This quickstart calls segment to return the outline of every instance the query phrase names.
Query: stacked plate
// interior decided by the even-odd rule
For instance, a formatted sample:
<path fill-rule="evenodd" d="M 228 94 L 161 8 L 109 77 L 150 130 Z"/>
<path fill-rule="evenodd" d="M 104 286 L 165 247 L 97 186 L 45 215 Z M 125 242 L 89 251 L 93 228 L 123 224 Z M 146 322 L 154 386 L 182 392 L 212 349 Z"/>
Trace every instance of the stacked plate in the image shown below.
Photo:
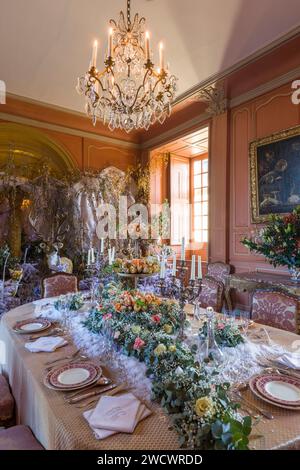
<path fill-rule="evenodd" d="M 51 327 L 51 323 L 49 320 L 41 318 L 32 318 L 26 320 L 20 321 L 15 324 L 13 328 L 14 332 L 20 334 L 31 334 L 40 332 L 45 330 Z"/>
<path fill-rule="evenodd" d="M 44 384 L 49 388 L 54 389 L 58 391 L 68 391 L 81 389 L 93 384 L 101 377 L 102 373 L 102 368 L 92 363 L 74 362 L 73 363 L 64 365 L 51 370 L 47 374 L 44 379 Z"/>
<path fill-rule="evenodd" d="M 249 382 L 250 388 L 255 395 L 266 402 L 275 406 L 282 408 L 296 411 L 300 411 L 300 379 L 290 376 L 265 374 L 253 377 Z"/>

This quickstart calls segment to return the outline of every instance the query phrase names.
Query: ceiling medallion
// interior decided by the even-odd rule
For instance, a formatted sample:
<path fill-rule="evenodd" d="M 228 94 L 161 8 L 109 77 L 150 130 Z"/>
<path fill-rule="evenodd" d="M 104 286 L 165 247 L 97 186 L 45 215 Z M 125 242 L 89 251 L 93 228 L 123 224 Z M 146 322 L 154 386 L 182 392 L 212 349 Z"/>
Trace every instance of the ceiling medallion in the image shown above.
<path fill-rule="evenodd" d="M 169 69 L 165 62 L 164 47 L 160 42 L 159 49 L 160 62 L 159 68 L 155 68 L 150 47 L 150 37 L 149 32 L 144 30 L 145 18 L 140 18 L 137 13 L 131 21 L 130 0 L 127 0 L 127 18 L 121 11 L 118 23 L 114 20 L 110 20 L 110 27 L 108 37 L 108 47 L 104 64 L 105 68 L 101 72 L 97 68 L 98 42 L 95 41 L 89 70 L 84 77 L 78 79 L 77 91 L 86 97 L 86 112 L 95 126 L 98 118 L 112 130 L 123 129 L 128 133 L 134 129 L 147 129 L 157 121 L 162 124 L 171 113 L 171 105 L 174 99 L 176 91 L 177 78 L 169 73 Z"/>

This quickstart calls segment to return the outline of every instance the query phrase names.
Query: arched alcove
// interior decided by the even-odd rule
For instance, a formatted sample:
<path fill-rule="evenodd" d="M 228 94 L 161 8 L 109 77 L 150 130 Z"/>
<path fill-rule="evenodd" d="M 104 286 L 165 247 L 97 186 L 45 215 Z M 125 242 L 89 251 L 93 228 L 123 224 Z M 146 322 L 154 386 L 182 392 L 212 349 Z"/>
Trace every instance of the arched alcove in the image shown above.
<path fill-rule="evenodd" d="M 28 126 L 12 123 L 5 123 L 0 123 L 0 172 L 7 163 L 9 156 L 13 157 L 13 163 L 18 176 L 33 177 L 37 175 L 42 165 L 47 165 L 52 173 L 58 177 L 63 176 L 66 172 L 76 168 L 76 166 L 69 152 L 43 132 Z"/>

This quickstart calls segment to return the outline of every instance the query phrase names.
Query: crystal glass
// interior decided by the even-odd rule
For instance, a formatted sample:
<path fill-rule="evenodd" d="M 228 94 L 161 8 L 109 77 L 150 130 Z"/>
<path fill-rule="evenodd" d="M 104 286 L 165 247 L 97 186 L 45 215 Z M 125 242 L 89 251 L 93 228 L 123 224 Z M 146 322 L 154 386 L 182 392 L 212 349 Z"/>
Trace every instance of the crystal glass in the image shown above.
<path fill-rule="evenodd" d="M 250 323 L 249 313 L 245 311 L 241 311 L 240 314 L 240 324 L 244 335 L 247 336 L 248 330 Z"/>

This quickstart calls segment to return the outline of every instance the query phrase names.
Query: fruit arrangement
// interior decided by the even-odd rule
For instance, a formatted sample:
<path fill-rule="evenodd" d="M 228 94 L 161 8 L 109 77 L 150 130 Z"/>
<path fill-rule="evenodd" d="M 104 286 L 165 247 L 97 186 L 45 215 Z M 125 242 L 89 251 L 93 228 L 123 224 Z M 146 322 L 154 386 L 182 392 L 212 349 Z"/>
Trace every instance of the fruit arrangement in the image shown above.
<path fill-rule="evenodd" d="M 158 260 L 152 257 L 147 258 L 131 259 L 119 259 L 121 258 L 116 259 L 114 266 L 115 271 L 122 273 L 131 274 L 154 274 L 159 272 L 160 268 Z"/>

